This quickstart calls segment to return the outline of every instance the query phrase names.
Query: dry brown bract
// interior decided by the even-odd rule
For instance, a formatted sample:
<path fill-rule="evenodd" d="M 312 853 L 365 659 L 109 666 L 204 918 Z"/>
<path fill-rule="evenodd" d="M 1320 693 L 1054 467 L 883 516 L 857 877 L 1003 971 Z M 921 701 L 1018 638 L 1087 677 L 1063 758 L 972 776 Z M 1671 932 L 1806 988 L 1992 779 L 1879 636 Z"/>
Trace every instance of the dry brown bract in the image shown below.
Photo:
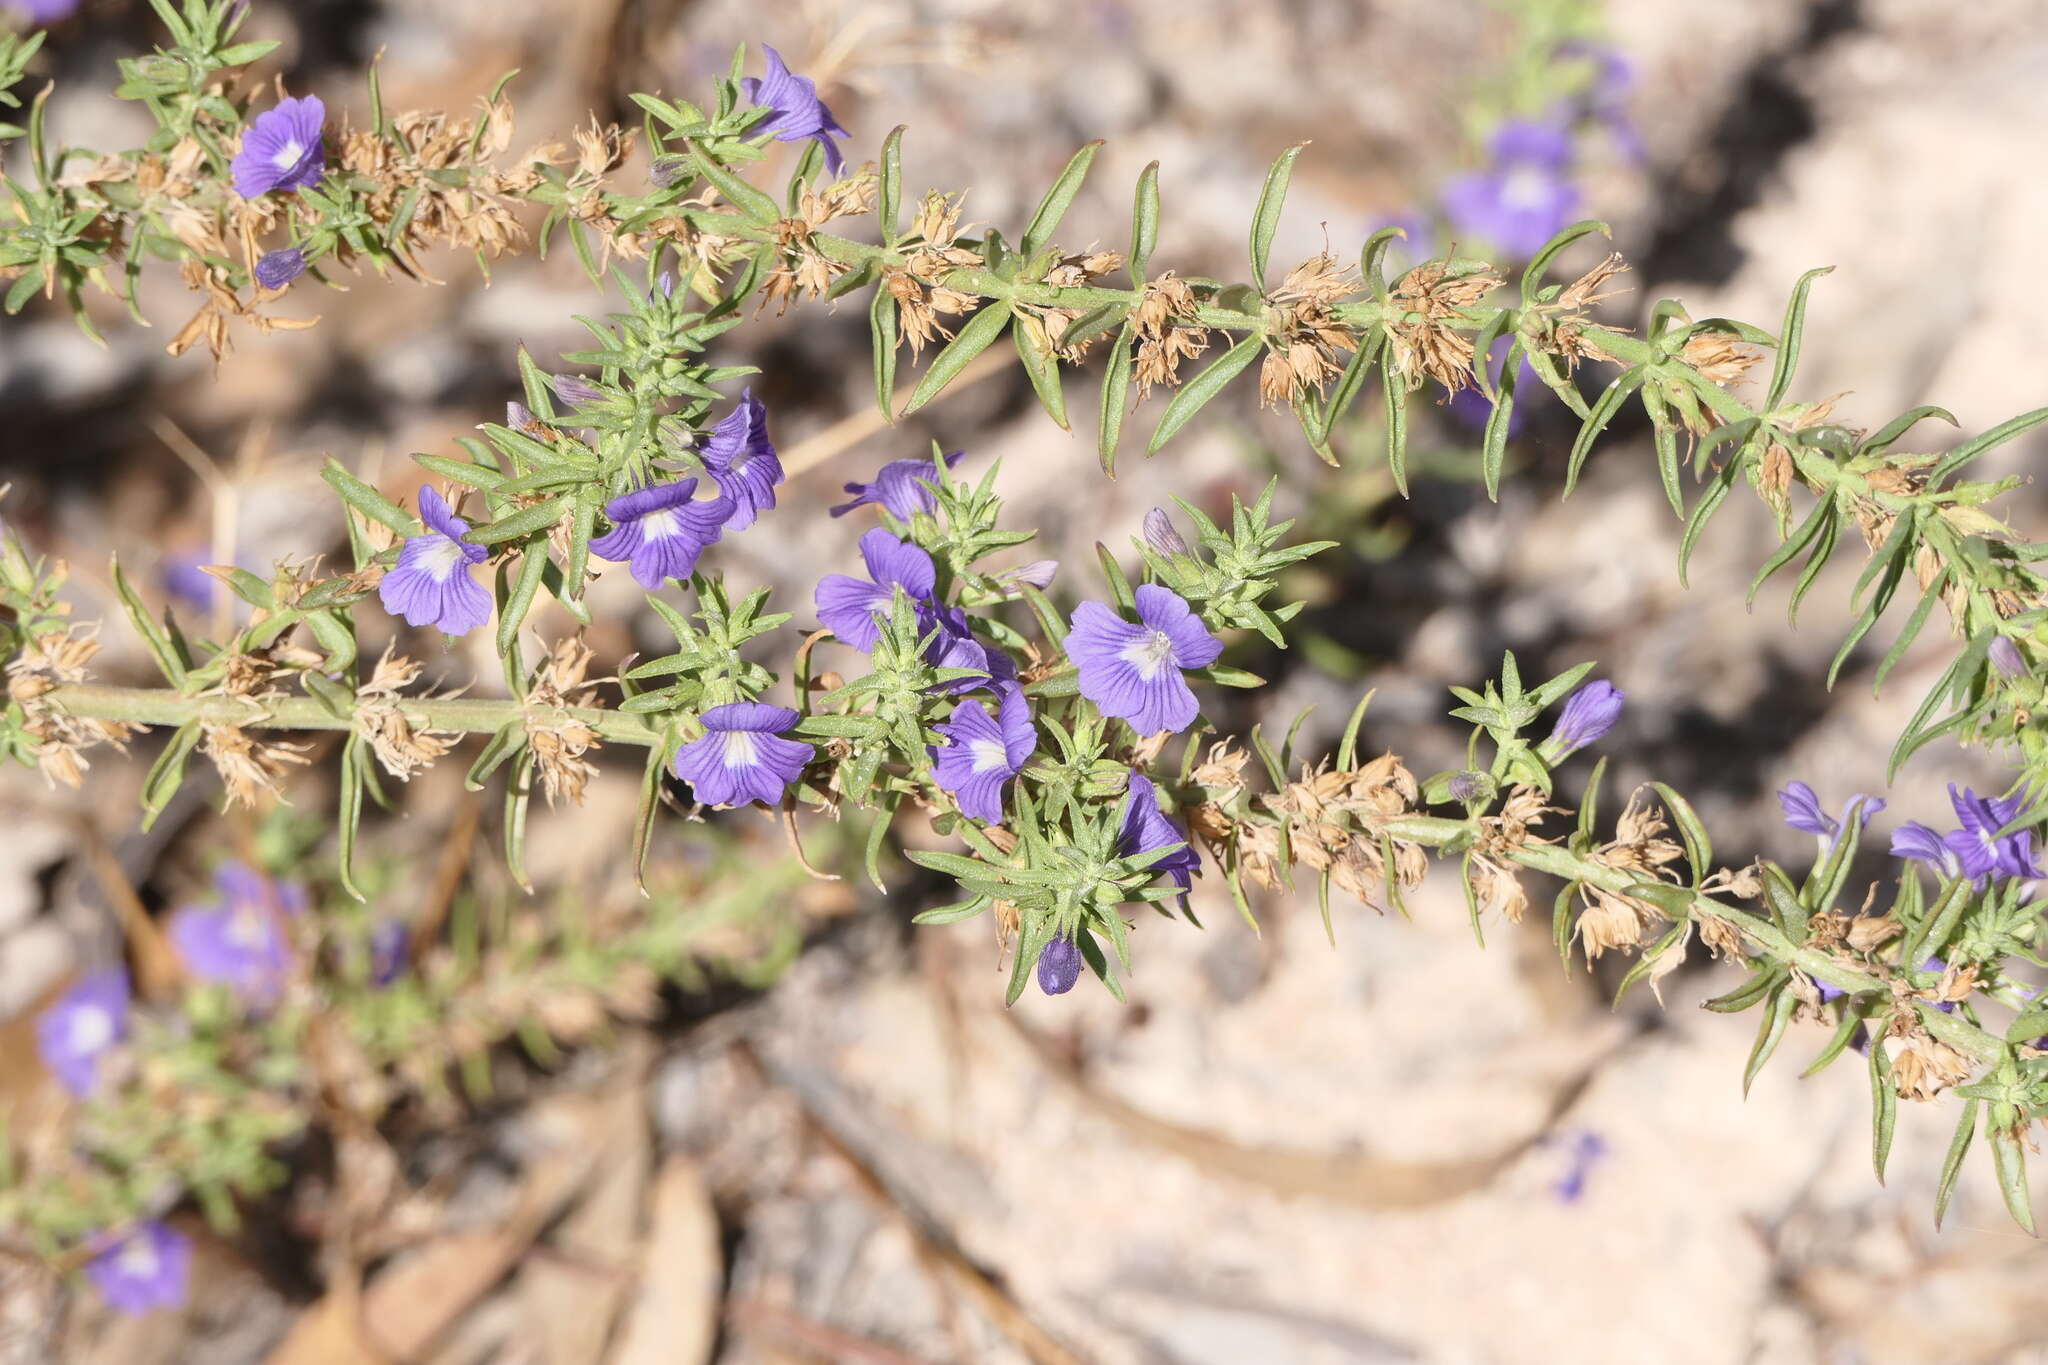
<path fill-rule="evenodd" d="M 355 719 L 356 732 L 367 741 L 384 769 L 401 780 L 409 780 L 448 752 L 459 741 L 459 734 L 418 727 L 403 709 L 401 693 L 419 677 L 421 665 L 387 647 L 370 679 L 358 689 Z"/>
<path fill-rule="evenodd" d="M 1446 262 L 1431 261 L 1405 274 L 1391 293 L 1387 324 L 1396 364 L 1411 390 L 1420 386 L 1426 376 L 1453 393 L 1472 384 L 1473 341 L 1458 328 L 1465 321 L 1461 315 L 1503 282 L 1500 275 L 1489 267 L 1451 275 Z"/>
<path fill-rule="evenodd" d="M 146 727 L 125 722 L 91 719 L 70 715 L 51 702 L 47 695 L 60 684 L 84 682 L 88 676 L 87 664 L 100 648 L 95 638 L 66 631 L 47 631 L 32 638 L 7 666 L 8 695 L 23 711 L 22 731 L 34 742 L 32 752 L 46 780 L 78 788 L 89 765 L 83 751 L 103 743 L 124 751 L 126 741 Z"/>
<path fill-rule="evenodd" d="M 1680 358 L 1712 383 L 1725 387 L 1738 383 L 1763 356 L 1760 348 L 1742 341 L 1733 334 L 1719 331 L 1701 331 L 1689 337 L 1680 351 Z"/>
<path fill-rule="evenodd" d="M 1411 812 L 1418 795 L 1418 784 L 1397 756 L 1387 753 L 1356 770 L 1304 769 L 1301 779 L 1277 793 L 1260 798 L 1260 806 L 1284 818 L 1290 855 L 1316 872 L 1327 872 L 1334 886 L 1363 903 L 1379 909 L 1401 889 L 1419 885 L 1427 871 L 1427 855 L 1419 845 L 1390 837 L 1384 827 L 1388 821 Z M 1282 882 L 1279 827 L 1273 824 L 1246 822 L 1236 829 L 1243 868 L 1257 884 L 1272 889 Z"/>
<path fill-rule="evenodd" d="M 1358 337 L 1337 321 L 1331 310 L 1335 303 L 1356 291 L 1355 272 L 1324 252 L 1308 260 L 1291 272 L 1268 299 L 1268 349 L 1261 369 L 1260 390 L 1263 403 L 1271 405 L 1305 399 L 1312 393 L 1320 395 L 1327 383 L 1341 373 L 1350 354 L 1357 349 Z"/>
<path fill-rule="evenodd" d="M 1170 272 L 1146 284 L 1139 303 L 1130 317 L 1139 343 L 1134 367 L 1141 399 L 1156 385 L 1175 386 L 1179 383 L 1178 369 L 1182 361 L 1202 354 L 1209 346 L 1209 329 L 1196 321 L 1197 301 L 1188 283 Z"/>
<path fill-rule="evenodd" d="M 1662 909 L 1644 899 L 1582 881 L 1581 892 L 1586 901 L 1574 931 L 1589 963 L 1611 949 L 1627 950 L 1639 946 L 1652 931 L 1670 918 Z M 1683 847 L 1665 836 L 1669 826 L 1659 810 L 1642 802 L 1640 789 L 1632 795 L 1617 825 L 1616 838 L 1589 855 L 1590 861 L 1627 873 L 1639 882 L 1668 881 L 1667 866 L 1683 857 Z"/>
<path fill-rule="evenodd" d="M 291 766 L 302 766 L 310 762 L 307 753 L 309 745 L 255 739 L 237 725 L 205 723 L 201 726 L 203 752 L 214 764 L 222 780 L 230 805 L 253 806 L 261 795 L 278 792 L 281 779 Z"/>
<path fill-rule="evenodd" d="M 559 640 L 526 696 L 525 733 L 550 806 L 562 798 L 579 805 L 597 768 L 586 755 L 601 746 L 597 732 L 570 710 L 587 703 L 589 691 L 598 684 L 585 678 L 594 654 L 579 636 Z"/>
<path fill-rule="evenodd" d="M 1629 268 L 1619 253 L 1612 254 L 1562 291 L 1556 300 L 1538 307 L 1546 323 L 1548 348 L 1565 359 L 1570 368 L 1587 358 L 1615 363 L 1621 363 L 1586 334 L 1590 310 L 1595 304 L 1627 291 L 1607 288 L 1607 284 Z"/>

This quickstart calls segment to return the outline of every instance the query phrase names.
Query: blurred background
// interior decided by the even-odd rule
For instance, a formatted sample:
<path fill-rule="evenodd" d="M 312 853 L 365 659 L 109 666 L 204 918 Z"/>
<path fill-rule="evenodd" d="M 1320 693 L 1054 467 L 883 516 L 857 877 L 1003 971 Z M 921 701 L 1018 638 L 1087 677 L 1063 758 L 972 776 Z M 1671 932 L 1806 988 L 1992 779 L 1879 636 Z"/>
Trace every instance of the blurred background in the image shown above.
<path fill-rule="evenodd" d="M 1474 945 L 1454 878 L 1433 876 L 1402 919 L 1341 903 L 1327 943 L 1313 897 L 1260 896 L 1255 935 L 1213 876 L 1195 895 L 1204 930 L 1146 918 L 1124 1007 L 1093 986 L 1005 1010 L 989 926 L 909 929 L 941 889 L 899 864 L 888 898 L 856 883 L 776 882 L 729 969 L 543 1064 L 507 1054 L 493 1096 L 385 1133 L 412 1190 L 406 1235 L 360 1255 L 320 1233 L 335 1152 L 288 1151 L 298 1180 L 232 1238 L 203 1231 L 189 1307 L 131 1321 L 21 1271 L 0 1282 L 5 1359 L 138 1362 L 374 1359 L 348 1329 L 357 1285 L 390 1358 L 457 1362 L 986 1362 L 2048 1361 L 2040 1248 L 2007 1223 L 1987 1169 L 1966 1172 L 1942 1234 L 1929 1218 L 1949 1107 L 1905 1105 L 1886 1188 L 1870 1175 L 1867 1079 L 1853 1063 L 1797 1078 L 1825 1035 L 1810 1023 L 1743 1097 L 1752 1022 L 1695 1008 L 1732 979 L 1702 961 L 1610 1010 L 1614 973 L 1559 970 L 1544 909 Z M 1156 268 L 1240 278 L 1248 218 L 1270 158 L 1304 140 L 1275 263 L 1350 253 L 1375 226 L 1403 222 L 1420 248 L 1515 251 L 1513 219 L 1474 222 L 1473 195 L 1606 219 L 1633 270 L 1606 315 L 1636 325 L 1661 296 L 1775 329 L 1798 274 L 1820 264 L 1796 397 L 1838 399 L 1836 420 L 1871 428 L 1917 402 L 1943 403 L 1974 433 L 2042 401 L 2039 147 L 2048 125 L 2048 32 L 2038 0 L 1729 0 L 1711 5 L 1453 0 L 1076 0 L 1036 6 L 972 0 L 257 1 L 251 36 L 278 37 L 284 85 L 362 119 L 364 65 L 379 53 L 388 105 L 463 111 L 515 66 L 516 148 L 629 112 L 634 89 L 698 98 L 739 42 L 769 43 L 818 83 L 861 160 L 902 123 L 909 188 L 969 189 L 965 218 L 1013 232 L 1078 143 L 1108 139 L 1062 239 L 1121 249 L 1138 171 L 1158 159 L 1165 210 Z M 1984 758 L 1936 743 L 1886 787 L 1883 757 L 1953 646 L 1931 630 L 1873 698 L 1877 637 L 1825 688 L 1860 556 L 1841 555 L 1791 627 L 1782 580 L 1743 605 L 1775 532 L 1753 499 L 1717 518 L 1679 587 L 1678 536 L 1641 424 L 1618 423 L 1568 503 L 1558 498 L 1575 424 L 1555 401 L 1528 403 L 1498 505 L 1483 495 L 1469 410 L 1433 403 L 1411 443 L 1412 498 L 1394 496 L 1372 415 L 1339 432 L 1331 470 L 1243 385 L 1149 463 L 1128 447 L 1114 483 L 1096 473 L 1091 385 L 1074 383 L 1075 434 L 1048 424 L 1019 371 L 998 367 L 893 429 L 873 421 L 865 317 L 810 303 L 728 334 L 721 362 L 755 364 L 778 446 L 812 461 L 762 530 L 717 552 L 731 581 L 773 584 L 803 622 L 816 576 L 846 563 L 862 525 L 823 518 L 841 483 L 938 442 L 1000 472 L 1013 526 L 1039 526 L 1067 597 L 1094 595 L 1093 543 L 1124 550 L 1145 512 L 1174 494 L 1213 510 L 1277 473 L 1300 534 L 1339 541 L 1288 585 L 1309 602 L 1294 651 L 1243 658 L 1274 685 L 1228 699 L 1227 726 L 1310 718 L 1304 749 L 1323 749 L 1369 687 L 1364 752 L 1397 751 L 1418 774 L 1458 764 L 1445 687 L 1491 677 L 1505 648 L 1542 676 L 1592 657 L 1630 699 L 1607 752 L 1610 798 L 1654 778 L 1690 794 L 1727 864 L 1810 855 L 1771 793 L 1803 778 L 1832 810 L 1858 790 L 1891 802 L 1878 824 L 1945 817 L 1944 783 L 1985 776 Z M 162 351 L 190 304 L 172 279 L 143 297 L 154 332 L 104 312 L 105 347 L 40 303 L 0 323 L 0 465 L 9 524 L 71 565 L 80 616 L 112 615 L 109 554 L 157 600 L 198 616 L 230 610 L 199 567 L 343 547 L 318 465 L 330 453 L 395 496 L 411 496 L 410 452 L 443 453 L 517 394 L 516 348 L 550 364 L 603 302 L 568 253 L 443 269 L 445 284 L 295 291 L 311 332 L 239 335 L 224 365 Z M 74 792 L 1 771 L 0 1105 L 28 1106 L 41 1085 L 25 1023 L 74 972 L 123 953 L 114 887 L 163 906 L 242 836 L 197 796 L 145 837 L 132 832 L 148 743 Z M 50 125 L 65 142 L 125 148 L 147 131 L 106 93 L 113 61 L 155 41 L 141 0 L 87 0 L 49 39 Z M 632 896 L 617 864 L 639 777 L 608 762 L 583 806 L 535 813 L 529 860 L 549 914 L 596 915 Z M 503 889 L 493 818 L 463 827 L 459 764 L 420 778 L 371 837 L 394 901 L 439 864 Z M 617 574 L 595 596 L 598 669 L 659 639 Z M 1496 130 L 1532 120 L 1569 130 L 1562 160 L 1510 166 Z M 501 689 L 483 633 L 427 659 L 429 675 Z M 147 663 L 123 626 L 108 627 L 103 676 L 145 682 Z M 314 768 L 292 792 L 316 826 L 333 777 Z M 2048 524 L 2031 485 L 2006 504 L 2022 531 Z M 732 821 L 765 859 L 785 858 L 769 822 Z M 2023 439 L 1990 472 L 2027 474 L 2042 445 Z"/>

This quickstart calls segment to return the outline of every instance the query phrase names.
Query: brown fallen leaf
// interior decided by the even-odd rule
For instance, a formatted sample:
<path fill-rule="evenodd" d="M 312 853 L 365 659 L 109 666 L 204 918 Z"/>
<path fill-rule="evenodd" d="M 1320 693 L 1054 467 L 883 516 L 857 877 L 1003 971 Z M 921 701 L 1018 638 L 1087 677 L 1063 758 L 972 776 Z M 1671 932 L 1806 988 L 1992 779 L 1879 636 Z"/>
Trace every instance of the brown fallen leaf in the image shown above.
<path fill-rule="evenodd" d="M 539 1234 L 587 1181 L 603 1148 L 607 1109 L 602 1097 L 574 1095 L 537 1104 L 529 1117 L 546 1148 L 525 1168 L 517 1205 L 500 1228 L 460 1232 L 436 1239 L 382 1272 L 361 1296 L 360 1315 L 332 1294 L 308 1311 L 307 1315 L 358 1316 L 370 1354 L 355 1359 L 375 1361 L 386 1357 L 400 1365 L 420 1359 L 485 1294 L 506 1276 Z M 266 1365 L 326 1365 L 341 1358 L 320 1355 L 296 1356 L 282 1354 L 300 1338 L 296 1329 Z M 324 1348 L 334 1330 L 318 1324 L 307 1328 L 310 1351 Z"/>
<path fill-rule="evenodd" d="M 359 1285 L 352 1282 L 332 1287 L 323 1298 L 298 1317 L 285 1337 L 275 1346 L 265 1360 L 265 1365 L 387 1365 L 388 1359 L 366 1336 L 363 1327 Z"/>
<path fill-rule="evenodd" d="M 654 1183 L 651 1204 L 652 1227 L 641 1269 L 640 1286 L 610 1365 L 701 1365 L 709 1360 L 716 1338 L 722 1282 L 722 1257 L 717 1216 L 701 1168 L 679 1154 L 665 1161 Z"/>

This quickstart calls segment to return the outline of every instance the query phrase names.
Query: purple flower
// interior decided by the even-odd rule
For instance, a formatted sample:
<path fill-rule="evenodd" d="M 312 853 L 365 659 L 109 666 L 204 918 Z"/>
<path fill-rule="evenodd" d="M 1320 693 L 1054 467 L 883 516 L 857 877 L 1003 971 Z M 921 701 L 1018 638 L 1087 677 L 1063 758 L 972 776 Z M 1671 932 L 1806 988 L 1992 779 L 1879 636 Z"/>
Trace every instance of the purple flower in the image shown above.
<path fill-rule="evenodd" d="M 306 905 L 304 889 L 292 882 L 275 882 L 241 863 L 224 863 L 216 872 L 217 901 L 180 907 L 169 917 L 168 936 L 190 973 L 201 981 L 225 984 L 249 1005 L 261 1006 L 273 1003 L 282 992 L 294 964 L 285 917 L 300 913 Z"/>
<path fill-rule="evenodd" d="M 1579 193 L 1566 174 L 1571 157 L 1570 132 L 1560 124 L 1515 120 L 1501 126 L 1494 138 L 1489 169 L 1454 177 L 1443 187 L 1442 202 L 1446 215 L 1460 232 L 1480 237 L 1499 246 L 1508 256 L 1531 257 L 1555 234 L 1570 223 L 1579 201 Z"/>
<path fill-rule="evenodd" d="M 1036 968 L 1037 979 L 1043 993 L 1050 995 L 1064 994 L 1072 989 L 1077 982 L 1083 965 L 1082 953 L 1072 939 L 1056 936 L 1041 949 Z"/>
<path fill-rule="evenodd" d="M 369 981 L 372 986 L 382 988 L 391 985 L 406 967 L 410 949 L 410 933 L 406 922 L 393 918 L 386 918 L 377 922 L 368 936 L 369 964 Z"/>
<path fill-rule="evenodd" d="M 815 82 L 790 72 L 774 47 L 763 45 L 769 63 L 765 78 L 744 78 L 740 84 L 745 98 L 755 106 L 771 109 L 772 116 L 753 125 L 751 133 L 772 133 L 777 141 L 792 142 L 814 137 L 824 150 L 826 170 L 836 177 L 843 163 L 843 156 L 832 138 L 850 136 L 818 96 Z"/>
<path fill-rule="evenodd" d="M 1566 1158 L 1565 1169 L 1552 1185 L 1552 1192 L 1561 1203 L 1571 1204 L 1579 1201 L 1583 1196 L 1589 1175 L 1594 1165 L 1608 1154 L 1608 1145 L 1597 1133 L 1589 1129 L 1582 1129 L 1567 1137 L 1560 1137 L 1559 1144 L 1564 1147 Z"/>
<path fill-rule="evenodd" d="M 925 657 L 934 667 L 973 670 L 982 675 L 978 678 L 960 678 L 939 685 L 937 691 L 959 692 L 990 684 L 999 694 L 1016 681 L 1017 672 L 1014 660 L 1001 649 L 985 643 L 973 633 L 970 619 L 964 610 L 956 607 L 928 604 L 919 611 L 920 631 L 929 632 L 936 628 L 938 633 L 927 648 Z"/>
<path fill-rule="evenodd" d="M 1019 586 L 1028 585 L 1042 590 L 1050 586 L 1056 575 L 1059 566 L 1057 560 L 1045 559 L 1030 562 L 998 574 L 998 580 Z"/>
<path fill-rule="evenodd" d="M 1958 856 L 1964 873 L 1982 885 L 1997 876 L 2040 878 L 2045 874 L 2032 861 L 2032 831 L 2022 830 L 2003 838 L 1995 838 L 1998 831 L 2022 813 L 2025 792 L 2006 798 L 1981 798 L 1972 790 L 1951 784 L 1948 789 L 1952 805 L 1963 827 L 1944 836 L 1946 845 Z"/>
<path fill-rule="evenodd" d="M 920 547 L 901 540 L 879 527 L 864 533 L 858 545 L 872 582 L 866 582 L 845 574 L 830 574 L 821 579 L 813 594 L 819 618 L 843 642 L 865 652 L 873 651 L 882 629 L 875 615 L 889 613 L 899 586 L 914 602 L 928 602 L 935 588 L 935 567 L 929 554 Z"/>
<path fill-rule="evenodd" d="M 1004 786 L 1019 773 L 1036 748 L 1036 737 L 1028 703 L 1020 689 L 1004 689 L 994 718 L 979 702 L 963 700 L 957 704 L 948 723 L 935 727 L 950 742 L 932 749 L 937 785 L 955 795 L 962 813 L 992 825 L 1000 825 L 1004 815 Z"/>
<path fill-rule="evenodd" d="M 128 1316 L 141 1316 L 155 1310 L 179 1307 L 185 1302 L 188 1292 L 191 1256 L 191 1239 L 157 1220 L 139 1223 L 123 1237 L 107 1246 L 86 1263 L 85 1272 L 111 1307 Z"/>
<path fill-rule="evenodd" d="M 701 456 L 723 494 L 732 500 L 735 507 L 726 526 L 735 532 L 751 527 L 761 511 L 776 506 L 775 487 L 785 476 L 776 450 L 766 434 L 766 408 L 747 391 L 733 411 L 713 428 Z"/>
<path fill-rule="evenodd" d="M 779 737 L 800 720 L 797 711 L 760 702 L 738 702 L 711 708 L 700 717 L 707 734 L 681 747 L 673 760 L 673 774 L 691 785 L 699 802 L 717 807 L 757 802 L 777 803 L 813 756 L 812 745 Z"/>
<path fill-rule="evenodd" d="M 1920 822 L 1907 822 L 1893 831 L 1890 847 L 1893 856 L 1924 863 L 1940 877 L 1954 877 L 1962 871 L 1961 862 L 1948 846 L 1939 832 Z"/>
<path fill-rule="evenodd" d="M 255 199 L 273 190 L 295 191 L 318 183 L 324 167 L 324 105 L 317 95 L 281 100 L 276 107 L 258 116 L 244 134 L 242 146 L 231 165 L 235 189 L 244 199 Z"/>
<path fill-rule="evenodd" d="M 587 380 L 572 374 L 558 374 L 550 376 L 552 386 L 559 398 L 575 407 L 602 401 L 605 396 L 603 392 Z"/>
<path fill-rule="evenodd" d="M 1147 544 L 1162 555 L 1171 556 L 1175 555 L 1190 556 L 1192 551 L 1173 525 L 1168 513 L 1162 508 L 1154 507 L 1143 517 L 1143 535 Z"/>
<path fill-rule="evenodd" d="M 265 289 L 283 289 L 303 273 L 307 264 L 304 252 L 300 247 L 294 246 L 268 252 L 258 260 L 254 270 L 256 280 Z"/>
<path fill-rule="evenodd" d="M 630 563 L 631 574 L 644 589 L 657 589 L 669 578 L 688 579 L 705 546 L 718 540 L 735 507 L 732 498 L 721 496 L 701 501 L 691 500 L 698 480 L 688 478 L 623 495 L 610 501 L 604 510 L 615 529 L 589 543 L 591 552 L 607 560 Z"/>
<path fill-rule="evenodd" d="M 96 1089 L 100 1056 L 126 1038 L 130 1000 L 129 979 L 124 969 L 113 967 L 86 973 L 37 1019 L 36 1030 L 39 1056 L 68 1092 L 84 1098 Z"/>
<path fill-rule="evenodd" d="M 1851 796 L 1839 821 L 1823 812 L 1814 789 L 1802 781 L 1793 781 L 1777 794 L 1786 823 L 1795 829 L 1815 835 L 1830 847 L 1852 818 L 1856 818 L 1858 831 L 1865 828 L 1872 817 L 1887 806 L 1884 800 L 1860 793 Z"/>
<path fill-rule="evenodd" d="M 449 635 L 462 635 L 488 621 L 492 612 L 492 595 L 469 575 L 469 567 L 488 558 L 489 550 L 461 539 L 471 528 L 467 521 L 454 515 L 440 494 L 429 486 L 419 488 L 419 512 L 428 532 L 405 540 L 397 567 L 384 576 L 378 592 L 385 609 L 414 626 L 434 626 Z"/>
<path fill-rule="evenodd" d="M 1609 732 L 1619 720 L 1627 695 L 1603 679 L 1578 688 L 1567 700 L 1548 742 L 1556 749 L 1560 759 L 1599 740 Z"/>
<path fill-rule="evenodd" d="M 1175 845 L 1182 846 L 1152 865 L 1153 872 L 1166 872 L 1180 890 L 1180 904 L 1185 910 L 1192 875 L 1200 867 L 1200 858 L 1183 830 L 1158 809 L 1155 785 L 1143 774 L 1133 771 L 1129 778 L 1118 844 L 1118 854 L 1128 857 Z"/>
<path fill-rule="evenodd" d="M 938 500 L 929 483 L 937 477 L 933 462 L 926 459 L 907 458 L 889 462 L 882 466 L 871 483 L 847 482 L 843 491 L 856 495 L 849 501 L 830 509 L 832 517 L 842 516 L 862 505 L 879 505 L 906 524 L 920 511 L 929 513 L 936 510 Z M 945 467 L 950 470 L 967 453 L 963 450 L 946 453 L 943 457 Z"/>
<path fill-rule="evenodd" d="M 1126 719 L 1140 735 L 1183 730 L 1197 717 L 1199 706 L 1182 670 L 1206 667 L 1222 653 L 1223 643 L 1209 632 L 1181 597 L 1164 587 L 1145 583 L 1135 593 L 1139 623 L 1128 623 L 1105 604 L 1089 601 L 1077 605 L 1065 647 L 1079 670 L 1079 689 L 1104 715 Z"/>
<path fill-rule="evenodd" d="M 2028 677 L 2029 671 L 2024 656 L 2009 637 L 1999 635 L 1989 647 L 1989 660 L 2004 675 L 2011 678 Z"/>
<path fill-rule="evenodd" d="M 225 585 L 204 570 L 212 561 L 211 552 L 205 548 L 191 548 L 170 553 L 162 562 L 160 572 L 164 587 L 172 595 L 198 611 L 208 610 Z"/>
<path fill-rule="evenodd" d="M 0 7 L 20 14 L 29 26 L 37 27 L 54 23 L 70 16 L 78 7 L 81 0 L 9 0 Z"/>

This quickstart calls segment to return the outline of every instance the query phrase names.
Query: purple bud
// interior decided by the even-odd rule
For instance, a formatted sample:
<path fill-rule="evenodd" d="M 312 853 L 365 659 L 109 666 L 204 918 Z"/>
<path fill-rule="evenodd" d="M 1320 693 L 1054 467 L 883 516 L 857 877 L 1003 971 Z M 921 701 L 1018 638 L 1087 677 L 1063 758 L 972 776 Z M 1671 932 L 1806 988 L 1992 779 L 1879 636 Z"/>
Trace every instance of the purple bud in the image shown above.
<path fill-rule="evenodd" d="M 1070 991 L 1077 983 L 1082 966 L 1082 956 L 1074 941 L 1066 938 L 1053 938 L 1041 951 L 1037 964 L 1037 979 L 1042 991 L 1048 995 L 1059 995 Z"/>
<path fill-rule="evenodd" d="M 268 252 L 257 261 L 254 273 L 259 284 L 266 289 L 282 289 L 302 274 L 307 266 L 303 249 L 295 246 Z"/>
<path fill-rule="evenodd" d="M 1145 539 L 1152 548 L 1164 555 L 1192 555 L 1190 548 L 1174 527 L 1164 508 L 1154 507 L 1143 518 L 1143 530 Z"/>
<path fill-rule="evenodd" d="M 665 270 L 658 277 L 657 283 L 661 293 L 666 298 L 672 298 L 675 290 L 676 280 L 673 272 Z"/>
<path fill-rule="evenodd" d="M 2029 671 L 2022 653 L 2009 637 L 2000 636 L 1994 640 L 1989 649 L 1989 658 L 1999 671 L 2010 678 L 2028 677 Z"/>
<path fill-rule="evenodd" d="M 1471 771 L 1460 771 L 1451 775 L 1447 782 L 1447 791 L 1452 798 L 1461 802 L 1470 802 L 1480 798 L 1484 791 L 1483 774 Z"/>
<path fill-rule="evenodd" d="M 516 400 L 507 402 L 505 426 L 515 429 L 522 429 L 536 423 L 535 415 L 522 403 Z"/>
<path fill-rule="evenodd" d="M 1626 698 L 1624 693 L 1605 680 L 1598 680 L 1577 690 L 1567 700 L 1550 738 L 1560 757 L 1597 742 L 1611 730 L 1620 717 Z"/>
<path fill-rule="evenodd" d="M 660 188 L 670 188 L 679 182 L 691 165 L 690 157 L 682 155 L 667 155 L 655 158 L 650 177 L 654 185 Z"/>
<path fill-rule="evenodd" d="M 604 395 L 598 388 L 579 376 L 564 374 L 552 375 L 553 386 L 558 396 L 570 404 L 580 405 L 601 401 Z"/>
<path fill-rule="evenodd" d="M 1020 585 L 1027 585 L 1042 590 L 1050 586 L 1058 570 L 1058 560 L 1045 559 L 1031 562 L 1004 572 L 1000 577 L 1005 581 Z"/>

